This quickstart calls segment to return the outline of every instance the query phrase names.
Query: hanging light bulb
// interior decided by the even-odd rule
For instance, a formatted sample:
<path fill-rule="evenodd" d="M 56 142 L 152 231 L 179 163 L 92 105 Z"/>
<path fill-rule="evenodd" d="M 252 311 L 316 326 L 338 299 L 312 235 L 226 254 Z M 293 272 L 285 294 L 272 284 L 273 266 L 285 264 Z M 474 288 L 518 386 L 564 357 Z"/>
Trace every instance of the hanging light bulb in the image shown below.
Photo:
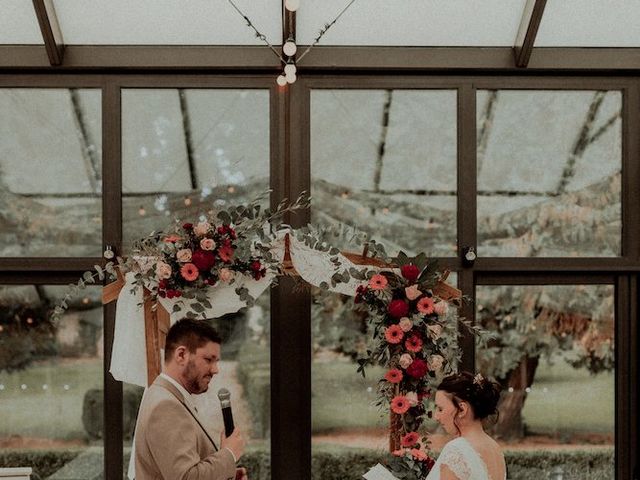
<path fill-rule="evenodd" d="M 286 55 L 290 57 L 294 55 L 297 51 L 297 46 L 296 44 L 291 37 L 284 43 L 283 47 L 283 51 Z"/>
<path fill-rule="evenodd" d="M 190 206 L 192 203 L 192 201 L 190 197 L 189 196 L 185 196 L 184 201 L 184 205 L 186 206 Z"/>
<path fill-rule="evenodd" d="M 146 215 L 146 211 L 144 207 L 145 206 L 140 206 L 140 207 L 138 211 L 139 215 L 142 216 Z"/>
<path fill-rule="evenodd" d="M 287 83 L 292 84 L 297 80 L 297 77 L 295 73 L 291 73 L 293 74 L 286 74 L 285 77 Z"/>
<path fill-rule="evenodd" d="M 297 68 L 295 64 L 293 63 L 287 63 L 284 68 L 284 71 L 285 75 L 295 75 L 297 72 Z"/>
<path fill-rule="evenodd" d="M 276 80 L 276 83 L 280 86 L 282 87 L 286 85 L 287 84 L 287 80 L 285 76 L 283 75 L 279 75 Z"/>
<path fill-rule="evenodd" d="M 300 4 L 300 0 L 285 0 L 285 8 L 290 11 L 293 12 L 295 11 L 299 8 Z"/>

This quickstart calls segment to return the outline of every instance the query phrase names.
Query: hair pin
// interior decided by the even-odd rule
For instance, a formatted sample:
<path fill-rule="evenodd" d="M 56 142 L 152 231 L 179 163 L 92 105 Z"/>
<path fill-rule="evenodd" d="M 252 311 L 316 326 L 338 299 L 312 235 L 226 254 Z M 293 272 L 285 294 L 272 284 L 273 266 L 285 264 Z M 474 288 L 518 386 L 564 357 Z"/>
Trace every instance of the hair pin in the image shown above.
<path fill-rule="evenodd" d="M 477 373 L 474 377 L 473 382 L 474 384 L 479 385 L 484 381 L 484 378 L 481 373 Z"/>

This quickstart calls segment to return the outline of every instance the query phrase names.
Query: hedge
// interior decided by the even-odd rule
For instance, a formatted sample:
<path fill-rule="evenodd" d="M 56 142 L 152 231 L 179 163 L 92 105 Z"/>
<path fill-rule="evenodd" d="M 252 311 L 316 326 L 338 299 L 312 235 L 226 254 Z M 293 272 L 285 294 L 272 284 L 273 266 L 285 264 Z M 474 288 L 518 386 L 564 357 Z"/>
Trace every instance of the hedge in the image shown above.
<path fill-rule="evenodd" d="M 586 480 L 608 480 L 613 478 L 614 448 L 604 449 L 585 449 L 569 451 L 506 451 L 506 457 L 509 475 L 508 480 L 539 480 L 548 478 L 548 473 L 556 466 L 563 468 L 564 478 Z M 378 451 L 326 445 L 314 445 L 312 459 L 312 480 L 362 480 L 362 475 L 383 457 L 383 453 Z M 48 451 L 4 450 L 0 452 L 0 467 L 31 466 L 34 470 L 33 480 L 43 480 L 77 456 L 83 449 L 76 450 L 52 450 Z M 251 480 L 270 480 L 270 452 L 257 448 L 247 450 L 240 463 L 248 469 Z M 128 464 L 128 454 L 125 458 L 125 471 Z"/>

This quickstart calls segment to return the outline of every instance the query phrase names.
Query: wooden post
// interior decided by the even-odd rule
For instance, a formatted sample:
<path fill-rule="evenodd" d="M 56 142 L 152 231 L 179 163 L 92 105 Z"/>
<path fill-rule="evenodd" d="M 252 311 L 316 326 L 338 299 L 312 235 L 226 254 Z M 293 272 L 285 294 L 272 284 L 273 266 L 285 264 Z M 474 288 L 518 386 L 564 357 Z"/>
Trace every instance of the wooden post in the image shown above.
<path fill-rule="evenodd" d="M 161 373 L 162 369 L 161 349 L 165 346 L 166 337 L 170 324 L 169 314 L 163 306 L 157 302 L 155 305 L 150 297 L 150 292 L 145 288 L 143 292 L 144 298 L 145 340 L 146 338 L 147 380 L 147 384 L 151 385 L 157 376 Z"/>

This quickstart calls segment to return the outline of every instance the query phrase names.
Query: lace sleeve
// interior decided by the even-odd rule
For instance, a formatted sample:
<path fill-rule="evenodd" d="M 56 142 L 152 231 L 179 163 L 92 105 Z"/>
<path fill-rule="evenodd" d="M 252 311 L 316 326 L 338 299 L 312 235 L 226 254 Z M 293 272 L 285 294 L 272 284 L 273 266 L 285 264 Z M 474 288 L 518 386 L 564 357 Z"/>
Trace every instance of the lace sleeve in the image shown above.
<path fill-rule="evenodd" d="M 455 445 L 447 444 L 441 453 L 438 459 L 442 465 L 446 465 L 460 480 L 467 480 L 471 478 L 471 469 L 462 451 Z"/>

